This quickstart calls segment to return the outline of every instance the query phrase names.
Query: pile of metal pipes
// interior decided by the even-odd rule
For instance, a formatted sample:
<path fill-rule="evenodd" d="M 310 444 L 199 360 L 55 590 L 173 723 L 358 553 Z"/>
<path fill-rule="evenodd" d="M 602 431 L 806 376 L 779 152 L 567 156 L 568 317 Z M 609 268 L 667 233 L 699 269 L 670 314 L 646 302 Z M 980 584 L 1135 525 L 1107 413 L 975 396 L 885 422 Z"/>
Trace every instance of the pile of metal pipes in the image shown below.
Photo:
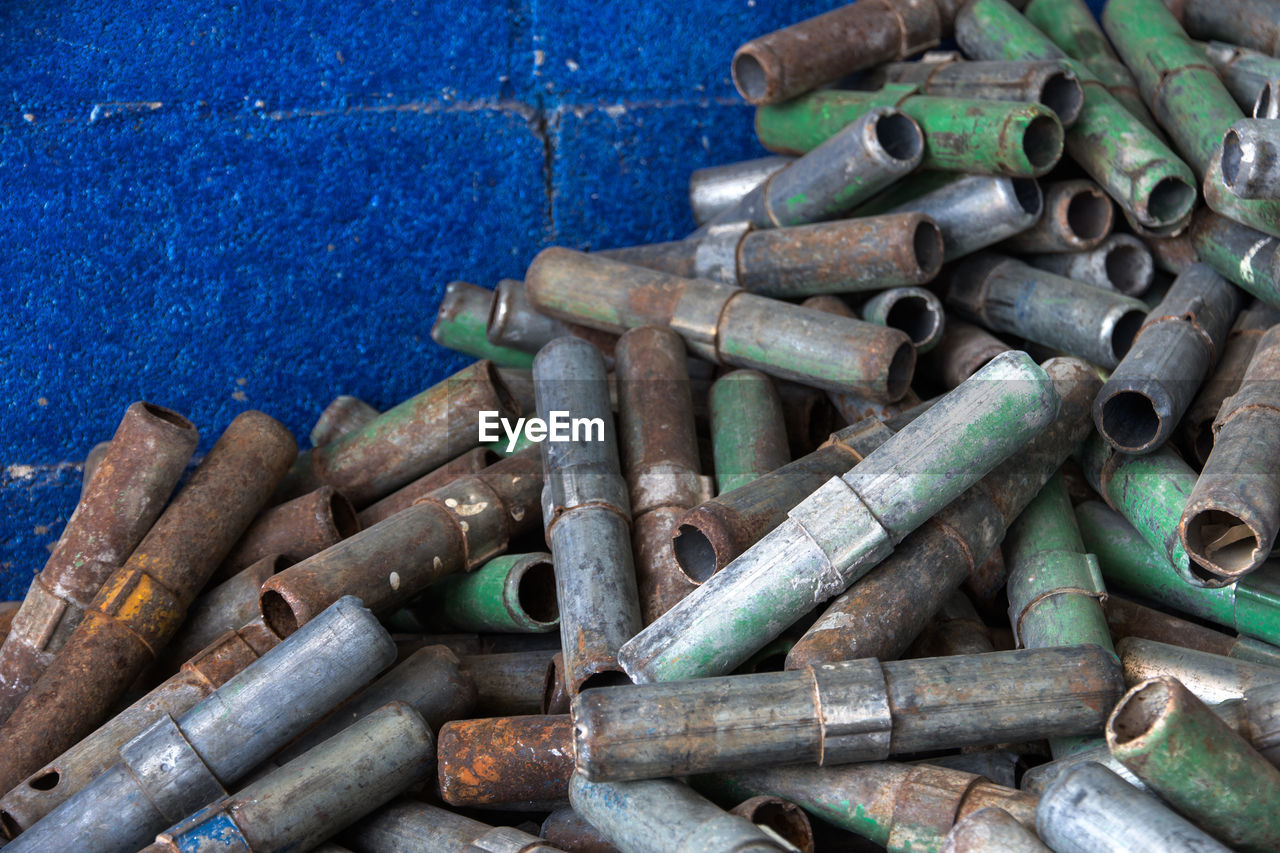
<path fill-rule="evenodd" d="M 1081 0 L 862 0 L 741 45 L 731 69 L 770 157 L 694 172 L 689 195 L 698 229 L 682 241 L 588 252 L 548 247 L 517 281 L 448 284 L 431 337 L 479 361 L 385 412 L 343 395 L 322 412 L 303 453 L 285 427 L 259 411 L 240 415 L 187 476 L 198 431 L 182 414 L 145 402 L 129 406 L 115 435 L 88 456 L 80 502 L 25 600 L 0 607 L 0 817 L 9 853 L 20 851 L 655 851 L 1259 851 L 1280 849 L 1280 562 L 1270 561 L 1280 523 L 1280 9 L 1274 0 L 1111 0 L 1098 22 Z M 952 35 L 961 52 L 925 53 Z"/>

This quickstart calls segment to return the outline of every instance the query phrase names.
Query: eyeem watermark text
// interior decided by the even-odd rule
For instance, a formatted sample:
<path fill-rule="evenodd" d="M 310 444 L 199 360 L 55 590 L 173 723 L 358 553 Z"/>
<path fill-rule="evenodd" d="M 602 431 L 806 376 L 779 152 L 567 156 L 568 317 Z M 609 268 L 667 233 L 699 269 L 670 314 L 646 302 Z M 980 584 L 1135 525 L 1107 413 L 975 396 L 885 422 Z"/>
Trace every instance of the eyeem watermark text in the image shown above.
<path fill-rule="evenodd" d="M 499 411 L 483 410 L 479 412 L 479 441 L 484 444 L 501 440 L 499 429 L 505 434 L 508 443 L 506 452 L 513 452 L 522 433 L 532 442 L 604 441 L 605 427 L 603 418 L 572 418 L 568 411 L 551 411 L 547 420 L 539 418 L 518 418 L 513 425 L 511 421 L 502 417 Z"/>

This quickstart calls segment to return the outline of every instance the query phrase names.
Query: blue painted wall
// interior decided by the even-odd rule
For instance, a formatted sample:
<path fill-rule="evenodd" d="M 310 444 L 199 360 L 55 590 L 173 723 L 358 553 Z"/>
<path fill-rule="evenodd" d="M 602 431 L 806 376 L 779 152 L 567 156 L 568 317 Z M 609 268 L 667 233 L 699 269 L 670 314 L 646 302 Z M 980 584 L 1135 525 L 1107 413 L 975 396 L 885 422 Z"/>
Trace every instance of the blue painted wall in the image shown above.
<path fill-rule="evenodd" d="M 759 155 L 747 109 L 732 90 L 727 67 L 734 48 L 745 39 L 836 6 L 835 0 L 660 0 L 650 4 L 461 0 L 290 0 L 209 5 L 17 1 L 0 8 L 0 71 L 7 102 L 0 110 L 0 317 L 0 600 L 20 596 L 75 506 L 81 458 L 94 443 L 109 438 L 128 403 L 143 398 L 187 413 L 201 430 L 203 451 L 238 412 L 253 407 L 273 414 L 302 437 L 328 399 L 349 392 L 385 408 L 433 383 L 467 361 L 434 345 L 427 336 L 445 281 L 459 278 L 491 286 L 501 276 L 519 276 L 538 248 L 554 243 L 597 248 L 676 238 L 693 228 L 685 200 L 686 175 L 694 168 Z"/>

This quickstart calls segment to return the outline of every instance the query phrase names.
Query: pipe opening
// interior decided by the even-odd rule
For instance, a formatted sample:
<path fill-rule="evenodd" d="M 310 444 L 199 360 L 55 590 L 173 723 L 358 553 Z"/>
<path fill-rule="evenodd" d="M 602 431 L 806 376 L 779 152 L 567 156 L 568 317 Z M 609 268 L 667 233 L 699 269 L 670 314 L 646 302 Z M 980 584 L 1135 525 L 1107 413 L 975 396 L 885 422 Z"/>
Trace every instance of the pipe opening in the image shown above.
<path fill-rule="evenodd" d="M 1228 187 L 1234 187 L 1239 177 L 1239 172 L 1243 157 L 1243 149 L 1237 132 L 1233 129 L 1227 132 L 1223 140 L 1222 171 L 1224 182 Z"/>
<path fill-rule="evenodd" d="M 886 325 L 900 330 L 906 333 L 914 346 L 919 347 L 933 338 L 938 334 L 942 319 L 925 297 L 912 294 L 900 298 L 891 305 L 885 317 Z"/>
<path fill-rule="evenodd" d="M 578 688 L 579 693 L 594 688 L 629 685 L 634 684 L 623 671 L 609 670 L 592 674 L 582 681 Z"/>
<path fill-rule="evenodd" d="M 148 414 L 155 418 L 185 430 L 195 428 L 190 420 L 178 413 L 170 409 L 153 404 L 143 402 L 143 408 Z"/>
<path fill-rule="evenodd" d="M 1214 436 L 1210 421 L 1201 425 L 1193 443 L 1193 449 L 1199 468 L 1203 467 L 1213 449 L 1214 443 Z"/>
<path fill-rule="evenodd" d="M 714 573 L 717 567 L 717 558 L 714 547 L 708 537 L 696 527 L 686 524 L 679 526 L 672 541 L 673 554 L 684 574 L 693 582 L 699 584 L 706 582 Z"/>
<path fill-rule="evenodd" d="M 769 88 L 769 77 L 767 71 L 757 57 L 741 49 L 733 58 L 731 68 L 731 75 L 736 86 L 744 99 L 753 104 L 761 102 L 765 98 Z"/>
<path fill-rule="evenodd" d="M 348 499 L 339 492 L 333 491 L 329 497 L 328 508 L 334 527 L 340 538 L 345 539 L 359 532 L 361 528 L 357 512 Z"/>
<path fill-rule="evenodd" d="M 908 161 L 920 156 L 923 150 L 923 136 L 919 128 L 913 120 L 901 113 L 890 113 L 879 117 L 875 120 L 874 127 L 877 141 L 889 157 L 900 160 Z"/>
<path fill-rule="evenodd" d="M 1063 144 L 1063 135 L 1061 124 L 1054 118 L 1047 116 L 1039 116 L 1031 121 L 1024 130 L 1022 142 L 1023 151 L 1029 163 L 1037 171 L 1050 168 L 1061 156 Z"/>
<path fill-rule="evenodd" d="M 1161 679 L 1153 679 L 1136 688 L 1123 698 L 1113 713 L 1108 725 L 1110 739 L 1116 744 L 1124 744 L 1144 736 L 1161 718 L 1164 710 L 1172 699 L 1169 685 Z"/>
<path fill-rule="evenodd" d="M 1095 190 L 1074 194 L 1068 203 L 1066 215 L 1067 226 L 1076 238 L 1082 241 L 1090 241 L 1100 239 L 1108 233 L 1112 220 L 1111 200 Z"/>
<path fill-rule="evenodd" d="M 1034 179 L 1026 178 L 1013 178 L 1012 184 L 1016 200 L 1024 211 L 1030 215 L 1039 217 L 1043 210 L 1043 194 L 1038 184 Z"/>
<path fill-rule="evenodd" d="M 1152 190 L 1147 202 L 1148 215 L 1158 224 L 1167 224 L 1177 221 L 1190 210 L 1196 199 L 1196 189 L 1177 177 L 1168 177 L 1158 182 Z"/>
<path fill-rule="evenodd" d="M 1083 103 L 1083 90 L 1077 79 L 1066 72 L 1057 72 L 1045 78 L 1038 101 L 1056 114 L 1063 125 L 1069 125 L 1077 118 Z"/>
<path fill-rule="evenodd" d="M 1143 249 L 1129 244 L 1116 244 L 1108 250 L 1104 260 L 1104 266 L 1108 281 L 1118 291 L 1127 295 L 1136 296 L 1148 289 L 1154 271 L 1151 256 Z"/>
<path fill-rule="evenodd" d="M 886 392 L 890 401 L 896 401 L 906 394 L 914 372 L 916 357 L 915 347 L 908 341 L 900 345 L 895 352 L 892 358 L 887 375 L 886 384 Z"/>
<path fill-rule="evenodd" d="M 1156 411 L 1154 402 L 1144 394 L 1134 391 L 1123 391 L 1113 395 L 1103 403 L 1099 426 L 1108 439 L 1123 451 L 1133 452 L 1146 448 L 1159 434 L 1161 421 Z"/>
<path fill-rule="evenodd" d="M 23 828 L 18 823 L 7 811 L 0 811 L 0 828 L 2 828 L 5 836 L 10 839 L 15 839 L 23 832 Z"/>
<path fill-rule="evenodd" d="M 28 786 L 34 790 L 43 791 L 49 791 L 54 789 L 59 783 L 61 779 L 60 772 L 55 769 L 51 769 L 31 778 L 28 782 Z"/>
<path fill-rule="evenodd" d="M 261 592 L 260 603 L 261 611 L 265 622 L 276 634 L 283 638 L 287 637 L 296 632 L 299 627 L 297 618 L 287 600 L 278 592 L 272 589 L 266 589 Z"/>
<path fill-rule="evenodd" d="M 807 818 L 799 807 L 787 802 L 767 799 L 755 805 L 746 816 L 753 824 L 762 825 L 772 830 L 798 850 L 812 849 L 813 844 L 812 828 Z"/>
<path fill-rule="evenodd" d="M 1280 82 L 1271 82 L 1263 87 L 1255 103 L 1253 114 L 1253 118 L 1280 118 L 1280 103 L 1275 102 L 1276 98 L 1280 93 L 1274 93 L 1273 89 L 1280 90 Z"/>
<path fill-rule="evenodd" d="M 1239 516 L 1219 510 L 1206 510 L 1194 514 L 1188 519 L 1185 530 L 1187 550 L 1192 557 L 1207 565 L 1219 568 L 1229 574 L 1237 574 L 1247 570 L 1263 555 L 1259 555 L 1260 542 L 1255 532 Z"/>
<path fill-rule="evenodd" d="M 1146 312 L 1135 309 L 1124 313 L 1115 324 L 1111 336 L 1111 346 L 1113 355 L 1117 363 L 1125 356 L 1132 346 L 1140 330 L 1146 319 Z"/>
<path fill-rule="evenodd" d="M 926 221 L 921 221 L 916 226 L 913 233 L 912 242 L 916 263 L 922 275 L 929 279 L 934 278 L 938 272 L 942 263 L 944 246 L 941 233 L 936 224 Z"/>
<path fill-rule="evenodd" d="M 564 688 L 563 681 L 562 655 L 557 654 L 548 665 L 544 681 L 542 704 L 541 710 L 543 714 L 552 714 L 567 713 L 567 709 L 563 709 L 557 706 L 567 695 Z"/>
<path fill-rule="evenodd" d="M 536 621 L 545 624 L 555 623 L 559 617 L 557 593 L 553 566 L 551 562 L 544 560 L 539 560 L 530 564 L 519 577 L 517 588 L 517 598 L 519 605 L 526 614 Z"/>

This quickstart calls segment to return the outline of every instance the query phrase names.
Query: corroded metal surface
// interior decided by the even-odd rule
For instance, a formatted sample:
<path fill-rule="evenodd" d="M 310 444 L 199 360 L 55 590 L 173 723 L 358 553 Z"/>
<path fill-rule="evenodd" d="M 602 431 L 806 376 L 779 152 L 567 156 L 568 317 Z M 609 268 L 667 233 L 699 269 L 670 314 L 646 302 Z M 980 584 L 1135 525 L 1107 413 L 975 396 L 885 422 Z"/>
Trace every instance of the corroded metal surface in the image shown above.
<path fill-rule="evenodd" d="M 1041 218 L 1045 201 L 1039 185 L 1034 179 L 982 175 L 952 176 L 939 187 L 930 186 L 940 173 L 921 173 L 915 177 L 924 193 L 912 192 L 912 178 L 900 183 L 876 199 L 873 204 L 883 200 L 888 213 L 916 212 L 930 216 L 939 228 L 943 242 L 943 260 L 951 261 L 991 245 L 1033 227 Z M 896 198 L 898 192 L 909 196 L 904 199 Z"/>
<path fill-rule="evenodd" d="M 988 851 L 999 851 L 1003 853 L 1049 853 L 1049 848 L 1045 846 L 1031 830 L 1019 823 L 1002 808 L 984 808 L 970 814 L 955 825 L 947 836 L 940 853 L 984 853 Z"/>
<path fill-rule="evenodd" d="M 423 839 L 430 839 L 434 849 L 448 851 L 484 851 L 488 853 L 560 853 L 559 849 L 530 834 L 508 826 L 493 826 L 435 806 L 401 799 L 382 809 L 341 834 L 340 841 L 357 853 L 421 853 Z"/>
<path fill-rule="evenodd" d="M 1087 180 L 1069 180 L 1051 183 L 1044 192 L 1044 214 L 1035 225 L 1008 239 L 1001 245 L 1001 249 L 1017 253 L 1065 253 L 1095 250 L 1110 235 L 1114 222 L 1114 210 L 1110 201 L 1097 184 Z"/>
<path fill-rule="evenodd" d="M 1222 175 L 1226 187 L 1239 197 L 1249 199 L 1280 199 L 1280 134 L 1275 127 L 1275 119 L 1241 119 L 1231 126 L 1222 140 Z"/>
<path fill-rule="evenodd" d="M 568 798 L 569 780 L 574 770 L 573 721 L 568 715 L 538 715 L 462 720 L 446 723 L 439 732 L 437 773 L 441 798 L 451 806 L 546 811 Z"/>
<path fill-rule="evenodd" d="M 533 650 L 465 655 L 461 657 L 461 670 L 474 686 L 476 695 L 473 713 L 477 715 L 496 716 L 538 714 L 542 709 L 548 673 L 553 657 L 559 657 L 555 649 L 535 649 Z"/>
<path fill-rule="evenodd" d="M 1142 296 L 1149 288 L 1153 280 L 1154 266 L 1151 254 L 1141 240 L 1129 234 L 1110 234 L 1096 249 L 1078 252 L 1033 255 L 1026 260 L 1034 266 L 1063 276 L 1136 297 Z"/>
<path fill-rule="evenodd" d="M 225 581 L 266 557 L 277 555 L 296 562 L 311 556 L 358 532 L 361 528 L 361 523 L 351 503 L 331 486 L 322 486 L 314 491 L 268 509 L 261 513 L 240 538 L 214 574 L 213 582 Z"/>
<path fill-rule="evenodd" d="M 552 812 L 541 824 L 540 834 L 549 843 L 571 853 L 618 853 L 618 849 L 610 842 L 589 822 L 570 807 L 562 807 Z"/>
<path fill-rule="evenodd" d="M 1013 348 L 980 327 L 953 317 L 948 317 L 943 334 L 937 346 L 926 356 L 922 358 L 918 372 L 920 376 L 946 390 L 954 389 L 995 357 Z"/>
<path fill-rule="evenodd" d="M 42 571 L 34 579 L 0 649 L 0 723 L 9 716 L 72 635 L 104 583 L 119 569 L 155 522 L 183 472 L 199 437 L 195 427 L 184 417 L 168 409 L 138 401 L 128 407 L 106 451 L 83 490 L 79 502 Z"/>
<path fill-rule="evenodd" d="M 864 320 L 900 329 L 908 335 L 917 353 L 924 353 L 936 346 L 945 330 L 945 315 L 940 299 L 928 289 L 917 287 L 894 287 L 878 293 L 862 305 L 860 311 Z"/>
<path fill-rule="evenodd" d="M 462 281 L 451 281 L 446 286 L 430 335 L 437 344 L 480 359 L 487 359 L 500 366 L 522 368 L 531 368 L 533 357 L 529 352 L 492 342 L 486 336 L 495 296 L 492 290 Z M 313 436 L 313 444 L 320 446 L 324 441 L 316 442 Z"/>
<path fill-rule="evenodd" d="M 295 441 L 282 424 L 259 411 L 242 413 L 230 424 L 188 482 L 124 563 L 104 584 L 65 646 L 0 730 L 0 738 L 7 746 L 0 755 L 0 788 L 8 789 L 89 733 L 106 718 L 111 707 L 176 632 L 187 609 L 219 563 L 266 502 L 297 453 Z"/>
<path fill-rule="evenodd" d="M 314 448 L 330 443 L 341 436 L 362 428 L 381 414 L 375 407 L 356 397 L 349 395 L 339 395 L 328 404 L 318 417 L 309 435 Z"/>
<path fill-rule="evenodd" d="M 1247 690 L 1280 682 L 1280 667 L 1250 662 L 1138 638 L 1124 638 L 1116 644 L 1123 666 L 1125 683 L 1130 687 L 1149 679 L 1162 676 L 1173 676 L 1205 703 L 1216 703 L 1241 698 Z"/>
<path fill-rule="evenodd" d="M 430 493 L 406 509 L 271 577 L 262 588 L 259 605 L 265 622 L 285 637 L 343 595 L 355 595 L 377 612 L 386 612 L 413 598 L 434 581 L 450 573 L 472 570 L 505 550 L 511 537 L 536 528 L 542 475 L 536 447 L 497 462 L 475 475 L 456 479 Z"/>
<path fill-rule="evenodd" d="M 1246 46 L 1273 56 L 1280 56 L 1280 21 L 1276 18 L 1274 4 L 1266 0 L 1165 0 L 1165 4 L 1190 36 L 1199 39 L 1216 39 L 1233 44 Z"/>
<path fill-rule="evenodd" d="M 258 598 L 262 584 L 276 573 L 293 564 L 292 560 L 276 555 L 268 555 L 222 583 L 207 589 L 193 603 L 181 627 L 167 646 L 161 658 L 161 665 L 172 670 L 228 631 L 233 631 L 258 618 Z"/>
<path fill-rule="evenodd" d="M 746 800 L 729 810 L 730 814 L 746 818 L 758 826 L 766 826 L 794 847 L 798 853 L 814 853 L 815 847 L 812 825 L 806 813 L 798 806 L 781 798 L 770 796 L 755 796 Z"/>
<path fill-rule="evenodd" d="M 580 337 L 597 347 L 610 364 L 617 340 L 617 334 L 571 323 L 546 315 L 532 304 L 524 282 L 512 279 L 502 279 L 497 285 L 487 331 L 490 341 L 519 349 L 534 354 L 553 339 L 563 336 Z M 522 410 L 532 411 L 533 405 L 524 405 L 522 400 Z"/>
<path fill-rule="evenodd" d="M 474 571 L 448 575 L 432 584 L 429 593 L 409 607 L 419 622 L 436 630 L 524 633 L 554 632 L 559 622 L 558 605 L 552 559 L 550 553 L 536 552 L 527 554 L 508 554 L 496 557 Z"/>
<path fill-rule="evenodd" d="M 728 373 L 716 380 L 711 387 L 709 403 L 717 493 L 724 494 L 753 481 L 787 464 L 791 459 L 788 448 L 782 404 L 772 380 L 757 371 L 740 370 Z"/>
<path fill-rule="evenodd" d="M 720 213 L 738 203 L 742 198 L 791 161 L 789 157 L 770 156 L 751 160 L 699 169 L 692 172 L 689 179 L 689 201 L 695 224 L 703 225 Z"/>
<path fill-rule="evenodd" d="M 479 473 L 499 461 L 499 455 L 487 447 L 479 447 L 468 451 L 360 511 L 358 517 L 362 527 L 368 527 L 405 509 L 434 491 L 458 479 Z"/>
<path fill-rule="evenodd" d="M 946 98 L 997 100 L 1040 103 L 1055 113 L 1064 127 L 1074 122 L 1078 117 L 1083 100 L 1083 91 L 1074 73 L 1061 62 L 1048 60 L 1044 61 L 991 61 L 899 62 L 886 64 L 877 69 L 876 79 L 891 83 L 911 83 L 919 85 L 923 94 Z"/>
<path fill-rule="evenodd" d="M 956 590 L 947 600 L 912 644 L 904 656 L 908 658 L 927 658 L 960 655 L 972 655 L 988 653 L 995 651 L 989 629 L 982 621 L 972 603 L 962 591 Z"/>
<path fill-rule="evenodd" d="M 1230 191 L 1225 184 L 1223 168 L 1223 154 L 1221 146 L 1216 146 L 1201 186 L 1206 204 L 1214 212 L 1273 237 L 1280 237 L 1280 199 L 1266 198 L 1243 198 Z M 1276 298 L 1266 296 L 1255 290 L 1250 291 L 1276 305 Z"/>

